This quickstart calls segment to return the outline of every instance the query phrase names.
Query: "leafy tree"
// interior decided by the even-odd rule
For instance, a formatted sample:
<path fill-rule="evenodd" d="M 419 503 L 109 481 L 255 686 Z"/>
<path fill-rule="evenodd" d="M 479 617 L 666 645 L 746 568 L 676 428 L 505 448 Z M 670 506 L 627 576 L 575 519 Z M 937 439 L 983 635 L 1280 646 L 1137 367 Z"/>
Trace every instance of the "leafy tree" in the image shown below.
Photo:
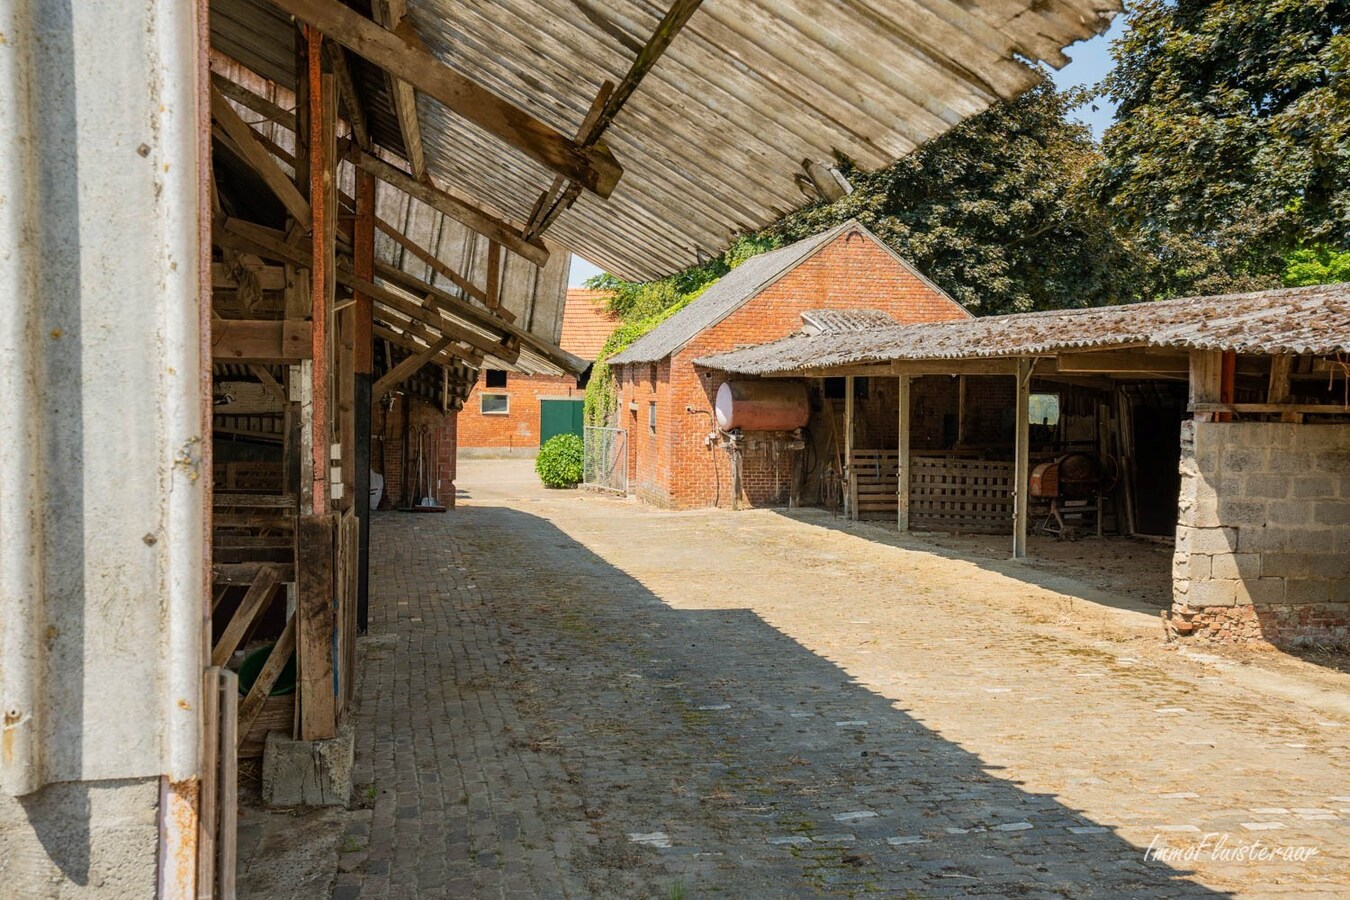
<path fill-rule="evenodd" d="M 1117 122 L 1104 134 L 1104 161 L 1091 172 L 1090 191 L 1119 227 L 1131 229 L 1150 263 L 1151 292 L 1161 295 L 1277 285 L 1291 254 L 1309 243 L 1350 250 L 1350 34 L 1350 0 L 1134 0 L 1126 33 L 1111 48 L 1116 64 L 1102 87 L 1117 104 Z"/>
<path fill-rule="evenodd" d="M 835 203 L 813 205 L 793 213 L 767 231 L 785 241 L 797 240 L 852 216 L 860 220 L 973 313 L 988 314 L 1099 305 L 1138 299 L 1143 286 L 1134 275 L 1137 268 L 1134 249 L 1081 190 L 1083 175 L 1100 158 L 1088 128 L 1068 121 L 1066 113 L 1082 100 L 1081 92 L 1061 92 L 1047 82 L 1011 102 L 997 104 L 898 162 L 871 173 L 846 168 L 855 192 Z"/>
<path fill-rule="evenodd" d="M 1323 245 L 1295 250 L 1287 260 L 1282 282 L 1289 287 L 1350 282 L 1350 250 L 1338 251 Z"/>

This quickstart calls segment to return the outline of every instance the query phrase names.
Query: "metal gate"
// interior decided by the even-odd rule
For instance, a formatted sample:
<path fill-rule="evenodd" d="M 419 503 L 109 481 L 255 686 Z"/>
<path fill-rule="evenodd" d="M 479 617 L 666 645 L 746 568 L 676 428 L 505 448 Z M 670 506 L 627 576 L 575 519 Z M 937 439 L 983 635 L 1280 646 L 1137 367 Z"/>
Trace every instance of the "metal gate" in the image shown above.
<path fill-rule="evenodd" d="M 584 426 L 584 446 L 583 486 L 626 494 L 628 487 L 628 476 L 627 433 L 624 429 L 594 426 Z"/>

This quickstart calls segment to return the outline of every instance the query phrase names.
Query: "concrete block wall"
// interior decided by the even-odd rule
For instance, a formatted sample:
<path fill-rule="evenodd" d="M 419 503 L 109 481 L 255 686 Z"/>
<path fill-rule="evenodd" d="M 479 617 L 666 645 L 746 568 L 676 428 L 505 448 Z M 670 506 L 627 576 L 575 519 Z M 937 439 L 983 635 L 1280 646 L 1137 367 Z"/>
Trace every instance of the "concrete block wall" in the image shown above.
<path fill-rule="evenodd" d="M 509 372 L 505 388 L 486 388 L 486 370 L 482 370 L 459 415 L 458 428 L 459 448 L 468 455 L 534 456 L 540 445 L 540 401 L 546 399 L 584 400 L 584 390 L 578 388 L 576 377 L 530 376 Z M 480 395 L 484 393 L 509 395 L 509 408 L 507 414 L 482 414 Z"/>
<path fill-rule="evenodd" d="M 1350 424 L 1231 423 L 1187 422 L 1182 426 L 1181 489 L 1174 567 L 1174 600 L 1170 627 L 1176 633 L 1220 642 L 1261 640 L 1280 645 L 1314 644 L 1350 646 Z"/>

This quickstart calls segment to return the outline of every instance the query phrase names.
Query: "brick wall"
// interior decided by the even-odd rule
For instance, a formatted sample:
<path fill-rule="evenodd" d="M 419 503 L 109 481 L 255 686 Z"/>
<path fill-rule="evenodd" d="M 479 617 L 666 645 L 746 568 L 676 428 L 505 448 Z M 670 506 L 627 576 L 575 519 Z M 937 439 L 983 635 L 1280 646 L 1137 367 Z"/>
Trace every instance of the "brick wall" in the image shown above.
<path fill-rule="evenodd" d="M 965 311 L 895 259 L 889 251 L 861 232 L 849 231 L 842 234 L 719 323 L 701 333 L 662 365 L 657 390 L 643 394 L 641 381 L 647 377 L 645 363 L 622 367 L 621 421 L 632 430 L 637 475 L 635 492 L 644 501 L 680 508 L 730 504 L 730 462 L 725 450 L 707 448 L 704 439 L 712 426 L 709 415 L 725 374 L 694 368 L 692 360 L 714 353 L 773 340 L 801 330 L 801 311 L 822 308 L 883 310 L 902 324 L 967 318 Z M 786 502 L 792 454 L 785 449 L 786 436 L 747 435 L 742 477 L 747 492 L 743 500 L 752 505 L 780 505 Z M 657 401 L 657 434 L 648 434 L 646 402 Z M 640 405 L 636 418 L 627 405 L 633 399 Z M 635 369 L 639 383 L 628 393 Z"/>
<path fill-rule="evenodd" d="M 378 403 L 374 405 L 372 416 L 372 444 L 371 449 L 372 469 L 385 475 L 385 498 L 380 508 L 393 508 L 404 504 L 404 468 L 413 465 L 413 457 L 405 448 L 405 405 L 400 397 L 386 415 Z M 437 441 L 435 478 L 440 482 L 434 498 L 442 505 L 453 509 L 455 496 L 457 437 L 457 413 L 443 414 L 439 408 L 418 400 L 412 400 L 406 406 L 408 423 L 412 431 L 407 442 L 408 446 L 416 448 L 416 431 L 423 429 Z"/>
<path fill-rule="evenodd" d="M 1214 641 L 1264 640 L 1279 645 L 1314 644 L 1350 646 L 1350 425 L 1188 422 L 1183 424 L 1181 462 L 1182 481 L 1174 565 L 1173 633 Z"/>
<path fill-rule="evenodd" d="M 507 374 L 506 388 L 486 388 L 486 372 L 482 370 L 465 403 L 459 421 L 459 446 L 468 455 L 533 456 L 539 449 L 540 399 L 563 399 L 580 400 L 584 398 L 584 390 L 578 388 L 576 377 L 527 376 L 512 372 Z M 485 393 L 509 395 L 509 412 L 505 414 L 482 414 L 480 394 Z"/>

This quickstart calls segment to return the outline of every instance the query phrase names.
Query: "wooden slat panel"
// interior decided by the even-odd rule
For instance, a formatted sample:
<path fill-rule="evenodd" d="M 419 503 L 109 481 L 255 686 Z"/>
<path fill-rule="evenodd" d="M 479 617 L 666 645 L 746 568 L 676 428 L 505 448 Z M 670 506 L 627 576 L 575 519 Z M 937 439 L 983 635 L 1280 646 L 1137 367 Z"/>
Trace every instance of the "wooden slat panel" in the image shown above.
<path fill-rule="evenodd" d="M 1012 462 L 972 458 L 964 454 L 924 454 L 911 457 L 910 500 L 910 528 L 988 533 L 1008 533 L 1011 529 L 1012 503 L 1011 498 Z M 852 469 L 856 479 L 859 513 L 890 516 L 897 512 L 898 450 L 858 450 L 853 453 Z"/>
<path fill-rule="evenodd" d="M 278 677 L 296 648 L 296 620 L 297 616 L 293 614 L 288 620 L 281 636 L 275 644 L 243 703 L 239 705 L 238 734 L 242 736 L 249 733 Z"/>

